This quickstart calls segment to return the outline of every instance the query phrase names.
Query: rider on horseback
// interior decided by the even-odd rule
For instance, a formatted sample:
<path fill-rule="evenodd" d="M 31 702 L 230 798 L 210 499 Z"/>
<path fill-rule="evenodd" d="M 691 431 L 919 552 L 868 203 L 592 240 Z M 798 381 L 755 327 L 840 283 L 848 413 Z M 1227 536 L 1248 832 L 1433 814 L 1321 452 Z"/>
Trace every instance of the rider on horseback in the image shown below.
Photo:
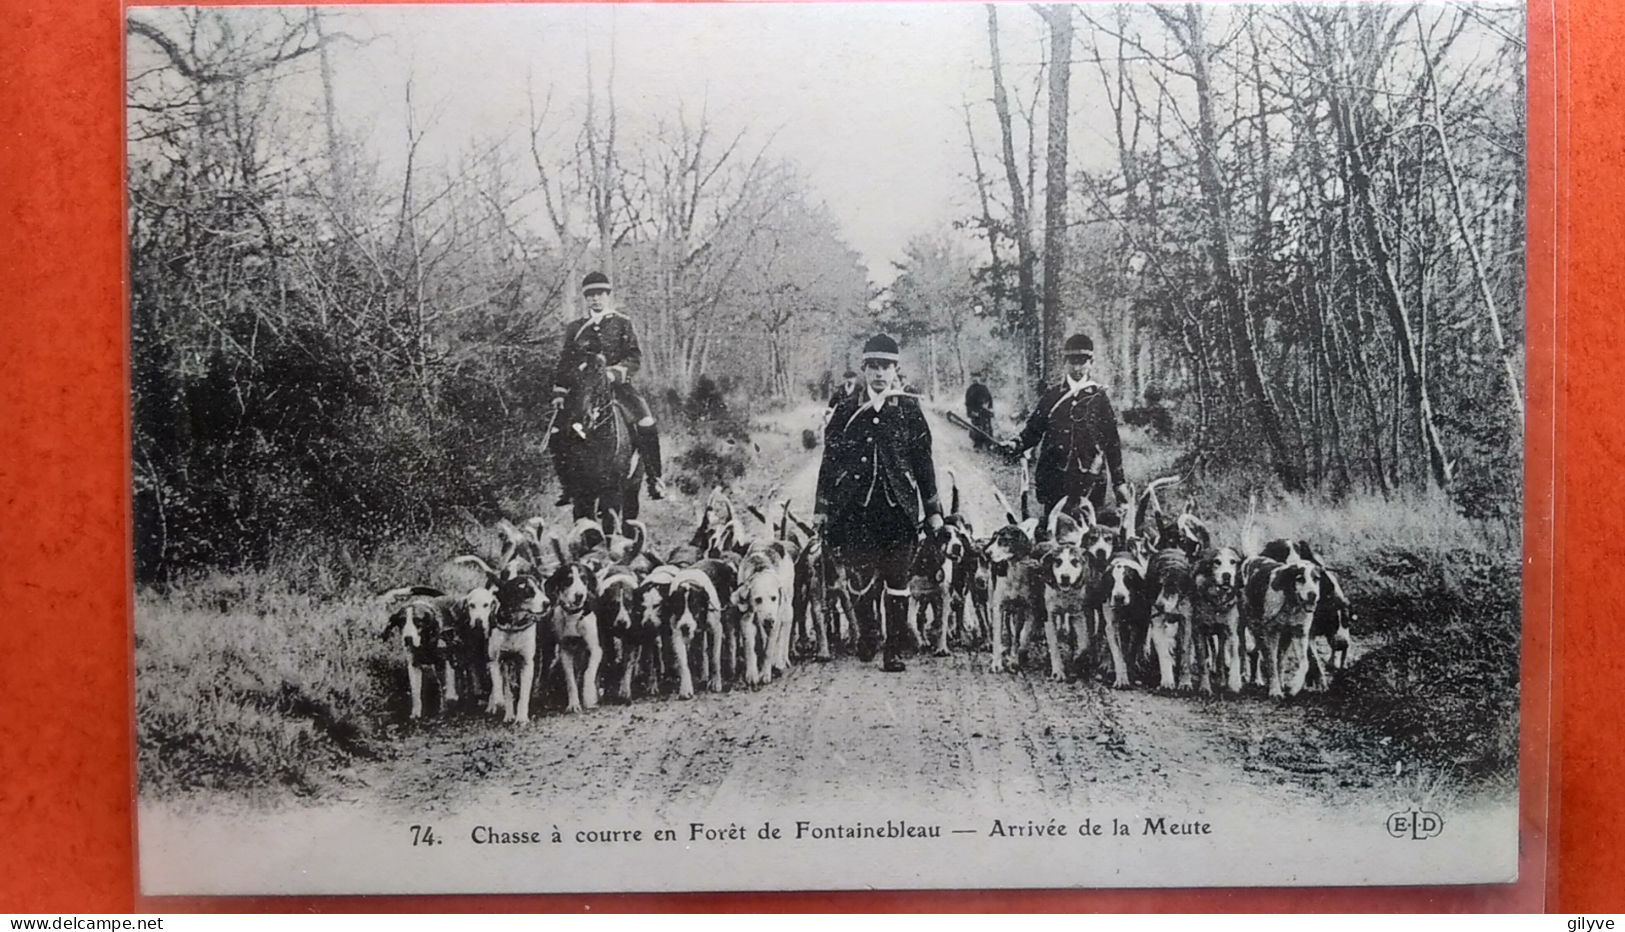
<path fill-rule="evenodd" d="M 568 394 L 575 386 L 577 373 L 586 366 L 586 360 L 595 354 L 603 357 L 606 368 L 613 382 L 616 400 L 630 412 L 636 424 L 637 448 L 643 463 L 651 500 L 662 500 L 664 496 L 659 438 L 654 417 L 646 401 L 629 382 L 641 365 L 641 353 L 631 321 L 611 308 L 611 284 L 606 274 L 595 270 L 584 277 L 581 289 L 589 316 L 567 323 L 554 380 L 552 406 L 557 409 L 562 407 Z M 559 505 L 569 504 L 570 498 L 567 492 L 558 501 Z"/>

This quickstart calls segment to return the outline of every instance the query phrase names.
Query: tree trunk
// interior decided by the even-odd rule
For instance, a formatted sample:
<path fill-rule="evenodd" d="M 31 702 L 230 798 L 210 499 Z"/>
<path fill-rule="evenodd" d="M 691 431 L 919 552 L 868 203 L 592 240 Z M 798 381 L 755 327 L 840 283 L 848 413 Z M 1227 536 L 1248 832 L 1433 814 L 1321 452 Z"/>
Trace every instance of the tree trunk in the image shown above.
<path fill-rule="evenodd" d="M 991 290 L 993 320 L 1003 320 L 1003 289 L 996 284 L 1001 264 L 998 245 L 999 237 L 998 225 L 993 219 L 985 174 L 982 165 L 969 110 L 968 102 L 964 108 L 965 123 L 981 213 L 980 224 L 987 237 L 990 263 L 989 268 L 990 274 L 994 275 L 994 286 Z"/>
<path fill-rule="evenodd" d="M 1003 161 L 1011 196 L 1011 212 L 1018 257 L 1018 296 L 1022 326 L 1020 331 L 1024 371 L 1021 383 L 1023 406 L 1029 404 L 1042 384 L 1042 361 L 1039 342 L 1035 339 L 1040 325 L 1034 271 L 1036 261 L 1032 239 L 1031 220 L 1019 164 L 1015 157 L 1011 111 L 1003 79 L 996 5 L 987 4 L 987 13 L 995 108 L 1000 125 Z"/>
<path fill-rule="evenodd" d="M 1182 18 L 1156 7 L 1156 13 L 1172 26 L 1191 64 L 1198 104 L 1197 147 L 1198 177 L 1209 241 L 1207 247 L 1214 270 L 1220 303 L 1227 323 L 1242 393 L 1271 455 L 1273 467 L 1284 488 L 1294 492 L 1304 490 L 1302 473 L 1293 451 L 1288 448 L 1278 409 L 1266 390 L 1251 333 L 1247 300 L 1236 276 L 1231 238 L 1232 225 L 1228 199 L 1219 171 L 1213 92 L 1208 72 L 1209 54 L 1202 32 L 1202 23 L 1195 4 L 1186 4 Z"/>
<path fill-rule="evenodd" d="M 336 106 L 334 95 L 334 80 L 329 45 L 323 30 L 323 12 L 314 8 L 311 14 L 313 27 L 319 44 L 319 69 L 323 93 L 326 146 L 328 154 L 331 192 L 336 211 L 349 223 L 349 188 L 346 169 L 342 162 L 338 137 Z"/>
<path fill-rule="evenodd" d="M 1042 324 L 1040 330 L 1042 368 L 1039 375 L 1046 384 L 1063 370 L 1062 350 L 1064 342 L 1065 314 L 1062 306 L 1061 283 L 1066 261 L 1067 217 L 1070 59 L 1073 36 L 1072 7 L 1062 4 L 1039 8 L 1050 28 L 1049 89 L 1047 127 L 1045 227 Z"/>
<path fill-rule="evenodd" d="M 1421 356 L 1395 273 L 1393 257 L 1379 224 L 1379 216 L 1372 190 L 1372 182 L 1365 159 L 1363 135 L 1359 127 L 1359 119 L 1344 101 L 1333 100 L 1331 110 L 1345 149 L 1347 182 L 1358 206 L 1361 230 L 1377 280 L 1377 291 L 1394 334 L 1396 355 L 1400 364 L 1406 404 L 1410 408 L 1427 454 L 1431 484 L 1441 489 L 1449 489 L 1452 465 L 1446 458 L 1442 441 L 1435 423 L 1427 383 L 1421 371 Z"/>
<path fill-rule="evenodd" d="M 1489 287 L 1484 265 L 1477 244 L 1467 225 L 1467 217 L 1459 178 L 1440 110 L 1433 63 L 1424 45 L 1423 58 L 1427 65 L 1432 107 L 1432 129 L 1437 140 L 1451 198 L 1452 211 L 1460 238 L 1468 253 L 1477 291 L 1490 325 L 1512 411 L 1521 430 L 1525 425 L 1524 394 L 1516 372 L 1515 360 L 1505 337 L 1498 305 Z"/>

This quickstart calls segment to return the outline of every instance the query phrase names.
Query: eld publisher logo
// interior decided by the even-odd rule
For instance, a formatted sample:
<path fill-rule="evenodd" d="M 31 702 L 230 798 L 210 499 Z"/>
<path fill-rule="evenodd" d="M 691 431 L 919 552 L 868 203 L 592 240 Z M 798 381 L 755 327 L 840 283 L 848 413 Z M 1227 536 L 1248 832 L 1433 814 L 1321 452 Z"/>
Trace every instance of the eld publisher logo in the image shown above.
<path fill-rule="evenodd" d="M 1429 811 L 1412 810 L 1407 812 L 1395 812 L 1388 817 L 1386 824 L 1388 833 L 1395 838 L 1410 838 L 1414 840 L 1424 840 L 1437 836 L 1442 832 L 1443 820 L 1439 814 Z"/>

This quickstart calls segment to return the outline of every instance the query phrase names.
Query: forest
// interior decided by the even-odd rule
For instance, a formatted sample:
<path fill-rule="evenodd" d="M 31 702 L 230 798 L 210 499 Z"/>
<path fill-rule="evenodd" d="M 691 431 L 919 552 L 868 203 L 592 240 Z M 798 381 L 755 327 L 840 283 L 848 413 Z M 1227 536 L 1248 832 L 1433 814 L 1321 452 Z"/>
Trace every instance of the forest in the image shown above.
<path fill-rule="evenodd" d="M 1513 534 L 1521 512 L 1525 164 L 1523 12 L 1515 4 L 1360 4 L 958 6 L 985 34 L 985 59 L 964 62 L 979 90 L 961 100 L 960 179 L 970 210 L 948 226 L 897 218 L 913 239 L 894 269 L 869 268 L 806 171 L 813 152 L 784 152 L 769 124 L 710 99 L 652 113 L 618 93 L 615 55 L 588 60 L 581 91 L 532 79 L 520 121 L 446 148 L 433 102 L 403 94 L 401 135 L 382 141 L 353 126 L 333 92 L 351 53 L 381 39 L 330 12 L 296 8 L 132 10 L 127 19 L 133 441 L 138 579 L 158 583 L 192 570 L 267 563 L 293 541 L 359 545 L 494 511 L 504 496 L 549 482 L 541 429 L 561 327 L 581 311 L 574 285 L 588 269 L 609 271 L 645 349 L 640 383 L 677 434 L 696 386 L 716 383 L 737 411 L 819 399 L 867 330 L 890 328 L 914 349 L 908 378 L 946 404 L 980 371 L 1011 416 L 1055 370 L 1064 336 L 1079 329 L 1096 339 L 1100 377 L 1123 415 L 1164 410 L 1182 470 L 1242 473 L 1296 495 L 1441 495 L 1460 513 Z"/>

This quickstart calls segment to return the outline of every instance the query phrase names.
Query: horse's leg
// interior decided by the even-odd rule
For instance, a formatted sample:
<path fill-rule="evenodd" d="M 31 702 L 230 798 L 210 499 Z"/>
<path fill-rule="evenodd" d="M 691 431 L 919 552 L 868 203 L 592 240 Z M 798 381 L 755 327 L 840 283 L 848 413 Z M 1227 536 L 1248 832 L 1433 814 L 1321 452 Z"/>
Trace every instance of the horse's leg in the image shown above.
<path fill-rule="evenodd" d="M 630 520 L 640 518 L 641 496 L 639 480 L 639 476 L 634 476 L 623 489 L 621 496 L 625 519 Z"/>
<path fill-rule="evenodd" d="M 606 484 L 597 500 L 597 515 L 607 531 L 609 526 L 608 518 L 611 513 L 628 518 L 623 509 L 622 490 L 618 483 L 611 482 Z"/>

